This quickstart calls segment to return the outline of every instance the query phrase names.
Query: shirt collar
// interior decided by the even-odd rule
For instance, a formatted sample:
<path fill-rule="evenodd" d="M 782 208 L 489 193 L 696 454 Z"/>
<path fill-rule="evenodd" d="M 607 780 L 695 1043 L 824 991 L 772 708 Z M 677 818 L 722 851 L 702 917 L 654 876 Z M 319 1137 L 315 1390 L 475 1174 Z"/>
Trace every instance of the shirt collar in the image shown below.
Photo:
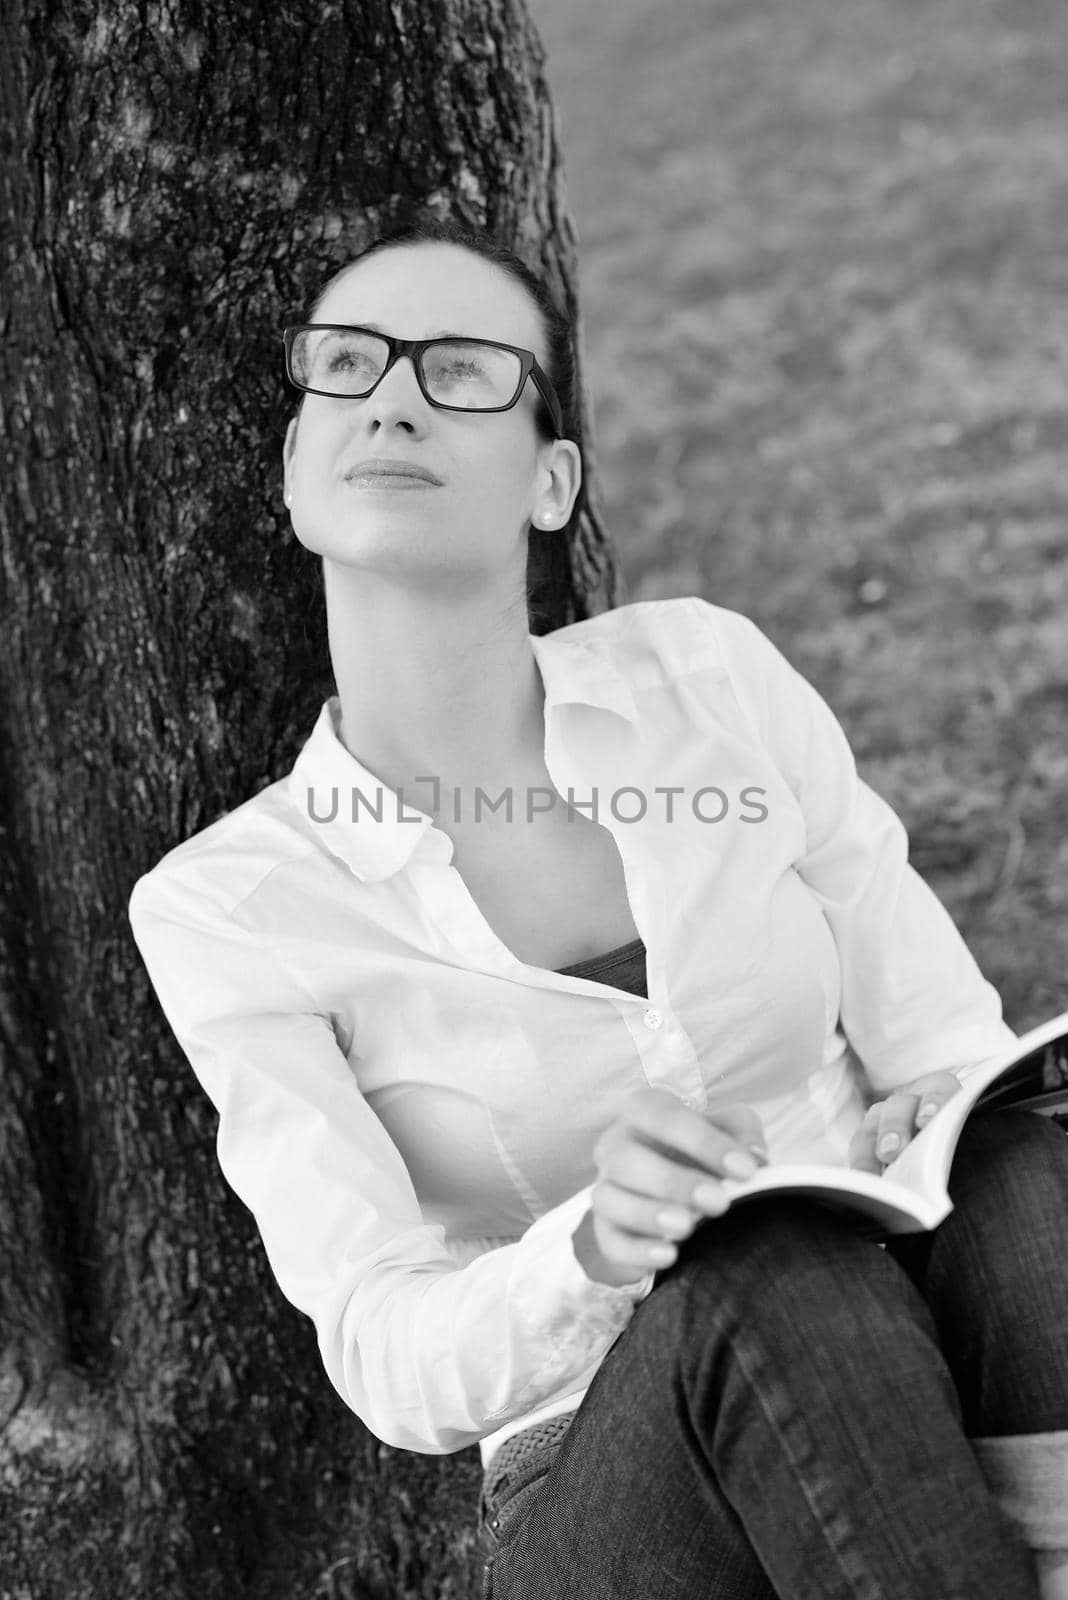
<path fill-rule="evenodd" d="M 340 738 L 340 700 L 336 694 L 324 701 L 313 730 L 300 752 L 287 780 L 287 795 L 330 852 L 343 860 L 360 880 L 381 881 L 403 868 L 420 845 L 439 850 L 443 861 L 451 854 L 451 842 L 419 805 L 429 797 L 425 786 L 401 797 L 348 752 Z M 638 722 L 638 712 L 631 686 L 615 666 L 608 640 L 567 637 L 569 626 L 546 635 L 528 635 L 545 690 L 545 719 L 547 728 L 554 709 L 565 704 L 585 704 L 619 716 L 632 725 Z"/>

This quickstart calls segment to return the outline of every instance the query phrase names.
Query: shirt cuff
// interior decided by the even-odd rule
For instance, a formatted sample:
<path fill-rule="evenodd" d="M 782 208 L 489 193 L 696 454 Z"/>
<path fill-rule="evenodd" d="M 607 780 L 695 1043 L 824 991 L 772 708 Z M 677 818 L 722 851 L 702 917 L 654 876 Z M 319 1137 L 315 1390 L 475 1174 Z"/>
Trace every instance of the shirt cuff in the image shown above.
<path fill-rule="evenodd" d="M 513 1284 L 516 1298 L 534 1324 L 538 1324 L 556 1347 L 563 1346 L 578 1354 L 580 1349 L 593 1353 L 595 1346 L 619 1334 L 630 1318 L 636 1305 L 651 1292 L 656 1271 L 649 1271 L 632 1284 L 610 1285 L 591 1279 L 576 1256 L 572 1237 L 592 1202 L 592 1183 L 538 1218 L 521 1238 L 519 1252 L 522 1264 Z"/>
<path fill-rule="evenodd" d="M 511 1261 L 506 1290 L 511 1320 L 525 1351 L 525 1380 L 519 1383 L 505 1406 L 482 1417 L 484 1426 L 516 1419 L 546 1402 L 587 1387 L 617 1338 L 631 1319 L 636 1305 L 653 1288 L 654 1271 L 632 1284 L 613 1286 L 590 1279 L 575 1254 L 572 1236 L 591 1204 L 593 1184 L 540 1216 L 510 1249 Z"/>

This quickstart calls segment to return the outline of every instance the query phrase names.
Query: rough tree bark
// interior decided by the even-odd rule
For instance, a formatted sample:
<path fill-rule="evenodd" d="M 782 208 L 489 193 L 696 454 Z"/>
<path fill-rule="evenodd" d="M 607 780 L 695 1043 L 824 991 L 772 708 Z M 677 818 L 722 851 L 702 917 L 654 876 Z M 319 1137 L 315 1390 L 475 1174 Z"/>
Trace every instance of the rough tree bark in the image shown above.
<path fill-rule="evenodd" d="M 279 448 L 285 419 L 278 330 L 333 269 L 383 227 L 414 215 L 451 215 L 485 224 L 547 270 L 575 308 L 575 247 L 541 48 L 521 0 L 172 0 L 4 0 L 0 82 L 3 283 L 0 706 L 0 1589 L 3 1599 L 460 1596 L 478 1592 L 473 1527 L 478 1451 L 428 1458 L 382 1448 L 341 1404 L 321 1370 L 312 1327 L 277 1291 L 250 1215 L 223 1183 L 214 1155 L 215 1119 L 160 1016 L 129 933 L 125 909 L 132 881 L 168 849 L 288 770 L 331 684 L 317 568 L 291 537 L 280 500 Z M 593 511 L 548 599 L 557 625 L 619 603 L 620 575 Z"/>

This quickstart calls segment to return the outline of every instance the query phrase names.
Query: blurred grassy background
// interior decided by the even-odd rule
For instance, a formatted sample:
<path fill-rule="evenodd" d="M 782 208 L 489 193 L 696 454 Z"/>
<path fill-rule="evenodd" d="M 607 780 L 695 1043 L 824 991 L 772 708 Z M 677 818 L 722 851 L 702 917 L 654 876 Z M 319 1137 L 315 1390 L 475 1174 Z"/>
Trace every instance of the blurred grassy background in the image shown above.
<path fill-rule="evenodd" d="M 896 808 L 910 830 L 913 862 L 947 905 L 1018 1030 L 1068 1006 L 1068 576 L 1065 453 L 1068 389 L 1068 6 L 1036 0 L 741 0 L 528 0 L 547 52 L 579 238 L 581 286 L 601 500 L 625 567 L 628 601 L 694 593 L 752 616 L 827 698 L 848 731 L 862 775 Z"/>

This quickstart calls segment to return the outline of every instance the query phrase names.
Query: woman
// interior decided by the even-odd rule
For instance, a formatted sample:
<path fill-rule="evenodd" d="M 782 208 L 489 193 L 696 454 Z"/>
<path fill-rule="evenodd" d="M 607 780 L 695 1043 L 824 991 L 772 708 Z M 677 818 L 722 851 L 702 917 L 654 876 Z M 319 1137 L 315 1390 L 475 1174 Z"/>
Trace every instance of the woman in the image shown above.
<path fill-rule="evenodd" d="M 875 1244 L 820 1207 L 769 1199 L 726 1213 L 721 1179 L 760 1160 L 813 1159 L 881 1168 L 958 1085 L 952 1071 L 1011 1042 L 999 1003 L 939 903 L 908 865 L 902 824 L 863 782 L 830 709 L 750 621 L 697 598 L 628 606 L 541 637 L 528 632 L 526 565 L 530 529 L 566 533 L 582 504 L 582 458 L 567 324 L 538 280 L 484 237 L 439 227 L 387 237 L 336 275 L 286 341 L 288 377 L 303 393 L 284 445 L 284 494 L 298 539 L 321 560 L 336 689 L 290 774 L 172 851 L 134 886 L 130 922 L 164 1009 L 219 1117 L 218 1154 L 226 1178 L 254 1213 L 282 1292 L 315 1322 L 325 1369 L 344 1400 L 384 1442 L 432 1454 L 481 1443 L 485 1592 L 503 1600 L 685 1597 L 1066 1597 L 1065 1464 L 1068 1460 L 1068 1278 L 1060 1239 L 1068 1192 L 1068 1146 L 1058 1128 L 1031 1112 L 972 1117 L 953 1169 L 954 1212 L 935 1232 Z"/>

